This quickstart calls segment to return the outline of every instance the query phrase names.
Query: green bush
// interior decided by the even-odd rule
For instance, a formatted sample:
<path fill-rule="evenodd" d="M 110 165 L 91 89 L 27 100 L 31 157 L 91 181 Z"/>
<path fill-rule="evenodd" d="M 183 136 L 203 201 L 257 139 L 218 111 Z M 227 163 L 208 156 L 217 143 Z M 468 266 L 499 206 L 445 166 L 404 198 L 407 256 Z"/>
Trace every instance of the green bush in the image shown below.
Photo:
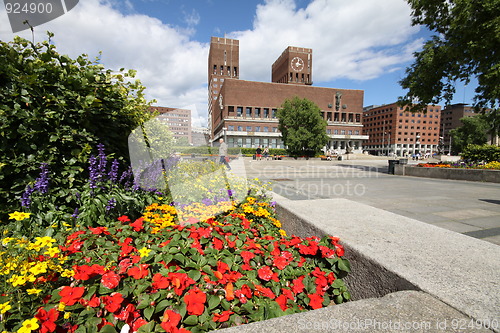
<path fill-rule="evenodd" d="M 282 155 L 280 156 L 287 155 L 287 153 L 286 149 L 274 148 L 269 148 L 269 152 L 270 156 L 277 155 Z M 241 153 L 245 155 L 252 155 L 256 154 L 256 148 L 241 148 Z"/>
<path fill-rule="evenodd" d="M 484 161 L 485 162 L 500 161 L 500 147 L 492 145 L 468 145 L 464 150 L 461 155 L 462 159 L 474 162 Z"/>
<path fill-rule="evenodd" d="M 19 199 L 27 184 L 33 184 L 39 172 L 38 167 L 45 162 L 55 176 L 52 180 L 53 191 L 60 187 L 71 188 L 81 185 L 87 177 L 86 163 L 94 147 L 99 143 L 104 144 L 115 158 L 128 160 L 127 137 L 132 130 L 151 117 L 143 92 L 145 88 L 139 81 L 130 81 L 136 72 L 121 70 L 117 73 L 105 68 L 96 61 L 90 61 L 87 55 L 81 55 L 76 60 L 58 53 L 50 40 L 53 35 L 49 33 L 49 40 L 35 44 L 19 37 L 8 43 L 0 42 L 0 151 L 0 221 L 5 221 L 7 209 L 12 210 L 20 205 Z"/>

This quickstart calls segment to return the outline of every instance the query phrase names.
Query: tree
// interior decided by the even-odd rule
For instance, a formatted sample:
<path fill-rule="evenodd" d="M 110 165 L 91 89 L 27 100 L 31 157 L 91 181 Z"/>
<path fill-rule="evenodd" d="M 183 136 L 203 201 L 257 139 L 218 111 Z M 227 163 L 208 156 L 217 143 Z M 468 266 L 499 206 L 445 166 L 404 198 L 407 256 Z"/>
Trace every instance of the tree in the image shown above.
<path fill-rule="evenodd" d="M 40 164 L 46 163 L 53 174 L 58 175 L 58 179 L 52 179 L 53 186 L 63 185 L 70 189 L 86 178 L 88 157 L 100 142 L 113 157 L 128 160 L 127 137 L 132 130 L 152 116 L 148 110 L 149 104 L 144 97 L 144 86 L 138 81 L 131 80 L 136 73 L 132 70 L 127 72 L 122 69 L 118 72 L 113 72 L 96 61 L 90 61 L 86 55 L 78 56 L 76 60 L 64 55 L 59 54 L 50 39 L 54 35 L 49 32 L 47 41 L 35 44 L 19 37 L 8 43 L 0 42 L 0 221 L 8 210 L 15 209 L 26 186 L 38 177 Z"/>
<path fill-rule="evenodd" d="M 309 156 L 313 156 L 323 148 L 328 141 L 329 138 L 326 133 L 326 122 L 321 115 L 321 111 L 317 105 L 311 101 L 304 98 L 295 97 L 292 99 L 286 99 L 278 111 L 277 116 L 279 120 L 279 124 L 278 128 L 282 135 L 283 141 L 290 155 L 299 156 L 297 155 Z"/>
<path fill-rule="evenodd" d="M 452 150 L 453 154 L 457 154 L 463 152 L 464 148 L 468 146 L 469 144 L 482 145 L 487 142 L 487 136 L 488 124 L 483 115 L 479 115 L 474 117 L 464 117 L 460 119 L 463 125 L 457 128 L 450 131 L 450 135 L 452 136 Z"/>
<path fill-rule="evenodd" d="M 415 53 L 415 61 L 406 71 L 406 76 L 400 82 L 401 86 L 408 91 L 406 95 L 400 98 L 400 104 L 412 106 L 413 111 L 422 110 L 427 104 L 437 104 L 442 100 L 450 102 L 455 92 L 455 82 L 462 81 L 467 84 L 471 78 L 477 78 L 478 86 L 475 91 L 474 105 L 479 108 L 489 108 L 498 109 L 500 94 L 500 26 L 500 0 L 407 0 L 412 9 L 412 25 L 424 25 L 436 34 L 424 46 L 422 51 Z M 498 110 L 494 110 L 496 117 L 500 117 Z"/>

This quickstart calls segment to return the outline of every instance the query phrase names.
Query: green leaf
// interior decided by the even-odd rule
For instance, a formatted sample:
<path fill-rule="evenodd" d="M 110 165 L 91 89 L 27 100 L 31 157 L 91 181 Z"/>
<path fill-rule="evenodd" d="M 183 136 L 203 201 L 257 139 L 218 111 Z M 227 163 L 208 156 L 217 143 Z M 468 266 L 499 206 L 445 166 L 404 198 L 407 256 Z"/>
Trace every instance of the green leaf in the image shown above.
<path fill-rule="evenodd" d="M 199 280 L 201 276 L 201 272 L 197 270 L 192 270 L 188 272 L 188 276 L 194 280 L 194 281 L 198 281 Z"/>
<path fill-rule="evenodd" d="M 192 316 L 188 316 L 183 322 L 187 325 L 191 326 L 195 326 L 198 322 L 198 317 L 194 315 L 190 315 Z"/>
<path fill-rule="evenodd" d="M 156 312 L 159 312 L 163 311 L 166 307 L 172 304 L 172 301 L 167 299 L 165 299 L 161 301 L 156 305 Z"/>
<path fill-rule="evenodd" d="M 339 269 L 346 272 L 350 272 L 351 270 L 349 261 L 346 259 L 339 258 L 338 265 Z"/>
<path fill-rule="evenodd" d="M 108 325 L 103 326 L 103 328 L 98 332 L 103 333 L 117 333 L 116 329 L 112 326 L 108 324 Z"/>
<path fill-rule="evenodd" d="M 219 305 L 221 300 L 219 296 L 217 295 L 213 295 L 209 296 L 208 304 L 208 308 L 211 310 L 215 308 Z"/>
<path fill-rule="evenodd" d="M 148 307 L 143 311 L 144 313 L 144 315 L 147 320 L 151 320 L 152 315 L 155 313 L 155 307 L 150 306 Z"/>

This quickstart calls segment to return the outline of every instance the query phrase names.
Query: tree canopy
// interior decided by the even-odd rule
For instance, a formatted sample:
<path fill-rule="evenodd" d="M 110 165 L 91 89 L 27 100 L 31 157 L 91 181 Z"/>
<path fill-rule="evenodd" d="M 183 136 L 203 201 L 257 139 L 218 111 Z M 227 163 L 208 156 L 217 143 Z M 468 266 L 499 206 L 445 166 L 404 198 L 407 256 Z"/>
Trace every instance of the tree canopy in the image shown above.
<path fill-rule="evenodd" d="M 465 117 L 460 119 L 463 125 L 457 128 L 450 131 L 450 135 L 452 136 L 452 153 L 457 154 L 463 152 L 465 148 L 470 144 L 481 145 L 485 144 L 487 140 L 488 123 L 485 119 L 484 115 L 478 115 L 474 117 Z"/>
<path fill-rule="evenodd" d="M 415 54 L 415 62 L 406 70 L 406 76 L 400 82 L 401 86 L 408 91 L 406 95 L 400 99 L 401 104 L 412 105 L 413 111 L 421 110 L 427 104 L 437 104 L 444 99 L 448 105 L 454 95 L 456 82 L 469 83 L 472 78 L 477 78 L 478 85 L 475 91 L 474 105 L 480 108 L 498 108 L 500 96 L 500 0 L 407 0 L 412 9 L 412 25 L 424 25 L 437 34 L 424 44 L 423 50 Z"/>
<path fill-rule="evenodd" d="M 107 151 L 116 158 L 128 159 L 127 137 L 132 130 L 152 116 L 148 109 L 149 104 L 144 97 L 144 87 L 138 80 L 131 80 L 136 72 L 122 69 L 114 72 L 95 61 L 89 60 L 87 55 L 80 55 L 75 60 L 66 55 L 59 54 L 50 39 L 54 35 L 50 33 L 47 41 L 35 44 L 19 37 L 8 43 L 0 41 L 0 157 L 0 216 L 3 207 L 7 207 L 7 203 L 14 205 L 24 188 L 38 176 L 41 163 L 47 163 L 51 171 L 59 176 L 58 181 L 71 184 L 78 180 L 78 174 L 87 171 L 87 163 L 89 156 L 99 143 L 105 145 Z"/>
<path fill-rule="evenodd" d="M 283 141 L 289 153 L 296 156 L 300 155 L 307 156 L 312 156 L 323 148 L 328 141 L 328 137 L 326 133 L 326 122 L 322 117 L 320 108 L 313 102 L 305 98 L 294 97 L 293 99 L 286 99 L 278 111 L 277 116 L 279 120 L 279 124 L 278 128 L 282 135 Z"/>

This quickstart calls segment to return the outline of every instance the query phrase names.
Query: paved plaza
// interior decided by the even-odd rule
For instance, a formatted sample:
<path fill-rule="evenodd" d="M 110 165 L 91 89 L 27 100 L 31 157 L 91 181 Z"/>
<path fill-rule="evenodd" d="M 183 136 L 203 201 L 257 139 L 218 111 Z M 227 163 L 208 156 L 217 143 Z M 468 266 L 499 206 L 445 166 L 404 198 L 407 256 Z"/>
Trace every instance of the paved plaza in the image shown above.
<path fill-rule="evenodd" d="M 270 182 L 275 193 L 292 200 L 343 198 L 378 208 L 489 242 L 500 245 L 500 184 L 399 176 L 388 174 L 388 159 L 355 156 L 356 159 L 346 160 L 323 161 L 318 159 L 294 159 L 258 161 L 248 158 L 244 160 L 246 172 L 249 178 L 258 178 L 263 181 Z M 331 213 L 335 215 L 335 207 L 331 207 Z M 417 162 L 409 160 L 409 164 Z"/>

